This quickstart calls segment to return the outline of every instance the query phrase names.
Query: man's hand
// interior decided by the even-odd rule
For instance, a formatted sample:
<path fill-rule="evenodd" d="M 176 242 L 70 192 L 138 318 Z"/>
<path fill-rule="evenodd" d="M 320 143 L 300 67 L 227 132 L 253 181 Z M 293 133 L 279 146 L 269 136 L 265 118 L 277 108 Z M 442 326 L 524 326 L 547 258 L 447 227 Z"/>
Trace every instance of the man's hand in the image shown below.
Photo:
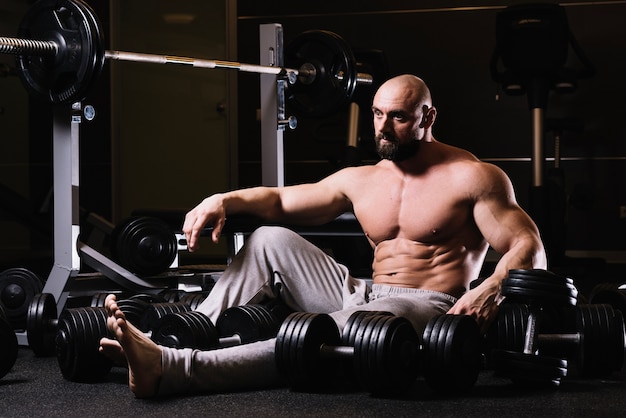
<path fill-rule="evenodd" d="M 492 278 L 488 278 L 477 287 L 466 292 L 448 312 L 448 314 L 456 314 L 472 316 L 478 324 L 482 333 L 486 332 L 493 321 L 496 317 L 501 299 L 500 292 L 500 281 Z"/>
<path fill-rule="evenodd" d="M 212 195 L 204 200 L 198 205 L 186 214 L 183 226 L 183 231 L 187 241 L 188 250 L 192 252 L 199 248 L 198 240 L 202 230 L 207 224 L 212 226 L 213 230 L 211 234 L 213 242 L 217 243 L 226 220 L 226 212 L 220 195 Z"/>

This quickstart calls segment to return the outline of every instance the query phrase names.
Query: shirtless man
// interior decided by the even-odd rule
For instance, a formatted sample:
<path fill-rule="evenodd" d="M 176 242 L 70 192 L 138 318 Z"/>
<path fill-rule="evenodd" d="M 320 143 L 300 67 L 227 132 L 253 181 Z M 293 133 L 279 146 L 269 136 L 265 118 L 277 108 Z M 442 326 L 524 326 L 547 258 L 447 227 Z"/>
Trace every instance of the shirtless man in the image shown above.
<path fill-rule="evenodd" d="M 253 234 L 199 309 L 215 321 L 220 312 L 230 306 L 260 302 L 269 297 L 279 297 L 294 310 L 331 313 L 340 328 L 354 310 L 385 310 L 408 317 L 419 333 L 432 316 L 445 313 L 472 315 L 484 331 L 496 314 L 500 297 L 500 286 L 509 269 L 546 268 L 546 256 L 536 226 L 516 202 L 510 180 L 499 168 L 480 161 L 469 152 L 438 142 L 433 136 L 432 127 L 436 117 L 429 90 L 422 80 L 412 75 L 402 75 L 386 81 L 375 94 L 372 107 L 377 148 L 382 160 L 375 165 L 345 168 L 316 183 L 277 188 L 257 187 L 210 196 L 187 214 L 183 228 L 190 252 L 197 249 L 200 232 L 207 224 L 213 227 L 212 238 L 216 243 L 229 214 L 251 214 L 272 222 L 315 225 L 329 222 L 342 213 L 354 212 L 374 250 L 372 288 L 351 277 L 345 268 L 297 235 L 282 228 L 262 227 Z M 129 364 L 131 389 L 138 398 L 177 392 L 213 391 L 267 386 L 279 383 L 273 356 L 274 340 L 206 352 L 188 349 L 178 350 L 157 346 L 126 321 L 113 296 L 108 297 L 106 304 L 109 315 L 108 325 L 118 341 L 103 339 L 101 350 L 112 353 L 122 347 Z M 502 255 L 493 273 L 470 291 L 469 282 L 477 278 L 489 245 Z"/>

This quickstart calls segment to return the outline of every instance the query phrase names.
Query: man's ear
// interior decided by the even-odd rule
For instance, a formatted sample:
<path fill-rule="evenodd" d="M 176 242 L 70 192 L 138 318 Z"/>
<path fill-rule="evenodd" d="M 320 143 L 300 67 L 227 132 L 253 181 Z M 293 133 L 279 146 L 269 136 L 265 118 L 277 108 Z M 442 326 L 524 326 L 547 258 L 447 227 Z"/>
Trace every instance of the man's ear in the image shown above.
<path fill-rule="evenodd" d="M 423 107 L 423 113 L 422 120 L 419 126 L 422 128 L 427 129 L 431 127 L 434 123 L 436 118 L 437 112 L 435 107 L 433 106 L 429 107 L 425 104 Z"/>

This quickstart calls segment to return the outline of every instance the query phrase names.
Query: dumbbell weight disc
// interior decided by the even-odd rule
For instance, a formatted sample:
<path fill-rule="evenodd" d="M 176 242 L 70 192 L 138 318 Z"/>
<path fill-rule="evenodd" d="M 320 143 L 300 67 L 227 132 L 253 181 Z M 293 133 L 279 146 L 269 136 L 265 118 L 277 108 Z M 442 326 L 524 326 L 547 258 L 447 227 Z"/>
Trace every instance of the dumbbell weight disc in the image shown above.
<path fill-rule="evenodd" d="M 392 316 L 393 314 L 389 312 L 385 311 L 355 311 L 348 319 L 345 324 L 342 333 L 342 340 L 341 344 L 347 346 L 354 346 L 354 342 L 358 331 L 361 320 L 364 317 L 372 315 L 385 315 Z"/>
<path fill-rule="evenodd" d="M 398 393 L 406 390 L 416 379 L 419 369 L 418 353 L 419 349 L 419 338 L 412 325 L 406 318 L 388 315 L 370 315 L 359 316 L 356 326 L 359 331 L 355 332 L 353 362 L 355 379 L 367 391 L 374 394 Z"/>
<path fill-rule="evenodd" d="M 538 303 L 548 305 L 575 306 L 577 302 L 577 297 L 578 293 L 571 279 L 557 275 L 548 271 L 542 270 L 519 270 L 511 269 L 509 273 L 508 277 L 503 280 L 501 290 L 502 296 L 513 302 L 530 303 Z"/>
<path fill-rule="evenodd" d="M 338 346 L 340 342 L 340 333 L 335 323 L 329 315 L 297 312 L 288 316 L 281 326 L 276 339 L 276 347 L 275 354 L 277 366 L 280 374 L 285 377 L 290 386 L 293 390 L 314 391 L 324 387 L 326 381 L 326 387 L 331 384 L 339 363 L 336 359 L 322 359 L 320 348 L 323 344 L 334 346 Z"/>
<path fill-rule="evenodd" d="M 156 328 L 161 318 L 169 314 L 176 313 L 185 312 L 190 310 L 188 305 L 182 302 L 169 303 L 165 302 L 165 303 L 152 303 L 146 310 L 138 324 L 135 324 L 142 332 L 148 332 Z"/>
<path fill-rule="evenodd" d="M 131 217 L 115 227 L 111 239 L 111 251 L 115 260 L 120 264 L 132 272 L 144 276 L 149 276 L 161 273 L 168 269 L 177 255 L 178 247 L 175 235 L 168 225 L 163 221 L 157 218 L 147 217 Z"/>
<path fill-rule="evenodd" d="M 92 382 L 102 380 L 109 372 L 113 365 L 111 360 L 99 352 L 100 339 L 108 334 L 106 326 L 106 311 L 102 308 L 84 308 L 64 309 L 59 318 L 58 327 L 55 340 L 58 364 L 65 379 L 76 382 Z"/>
<path fill-rule="evenodd" d="M 25 329 L 27 313 L 32 299 L 34 295 L 40 293 L 43 288 L 43 283 L 37 275 L 29 270 L 24 268 L 9 268 L 0 273 L 0 305 L 2 305 L 7 319 L 14 329 Z"/>
<path fill-rule="evenodd" d="M 513 351 L 523 351 L 526 328 L 526 323 L 528 316 L 528 308 L 525 304 L 509 303 L 504 303 L 500 305 L 498 314 L 495 321 L 488 331 L 485 337 L 487 346 L 494 349 L 499 349 Z"/>
<path fill-rule="evenodd" d="M 423 336 L 424 354 L 423 352 L 424 378 L 434 390 L 459 393 L 469 390 L 476 382 L 481 366 L 481 338 L 478 326 L 474 319 L 466 315 L 443 315 L 434 318 L 427 324 Z"/>
<path fill-rule="evenodd" d="M 134 325 L 139 326 L 144 315 L 151 305 L 147 302 L 141 299 L 137 298 L 134 299 L 130 298 L 128 299 L 123 299 L 117 302 L 118 307 L 124 312 L 126 318 L 130 323 Z"/>
<path fill-rule="evenodd" d="M 567 375 L 567 360 L 554 357 L 522 353 L 504 350 L 494 350 L 493 354 L 495 366 L 497 374 L 510 378 L 516 384 L 527 387 L 543 386 L 556 387 L 560 385 L 561 379 Z"/>
<path fill-rule="evenodd" d="M 0 378 L 4 377 L 12 368 L 18 356 L 18 343 L 16 335 L 11 325 L 1 312 L 2 308 L 0 306 Z"/>
<path fill-rule="evenodd" d="M 152 340 L 159 345 L 176 348 L 195 348 L 201 350 L 211 350 L 219 347 L 219 343 L 217 331 L 215 327 L 207 317 L 198 311 L 185 311 L 187 312 L 173 313 L 169 314 L 162 317 L 152 331 Z"/>
<path fill-rule="evenodd" d="M 41 293 L 34 296 L 30 304 L 27 316 L 27 338 L 29 346 L 35 355 L 41 357 L 50 356 L 55 353 L 55 344 L 56 326 L 52 325 L 52 321 L 57 319 L 57 309 L 56 302 L 53 295 L 48 293 Z"/>
<path fill-rule="evenodd" d="M 589 302 L 591 304 L 607 304 L 612 306 L 616 310 L 621 311 L 623 315 L 626 314 L 626 289 L 619 289 L 619 284 L 615 283 L 602 283 L 595 286 L 590 293 Z"/>
<path fill-rule="evenodd" d="M 623 365 L 625 345 L 624 336 L 624 320 L 621 311 L 614 311 L 610 305 L 596 304 L 592 305 L 581 305 L 577 311 L 577 324 L 583 339 L 579 348 L 578 367 L 581 374 L 587 377 L 599 377 L 606 376 L 621 369 Z"/>
<path fill-rule="evenodd" d="M 190 292 L 192 293 L 187 293 L 180 297 L 180 301 L 189 305 L 190 310 L 195 311 L 201 303 L 205 300 L 208 295 L 208 292 Z"/>
<path fill-rule="evenodd" d="M 245 305 L 226 309 L 218 318 L 216 325 L 220 336 L 225 337 L 236 335 L 240 337 L 242 344 L 271 338 L 276 335 L 280 324 L 277 318 L 263 305 Z"/>

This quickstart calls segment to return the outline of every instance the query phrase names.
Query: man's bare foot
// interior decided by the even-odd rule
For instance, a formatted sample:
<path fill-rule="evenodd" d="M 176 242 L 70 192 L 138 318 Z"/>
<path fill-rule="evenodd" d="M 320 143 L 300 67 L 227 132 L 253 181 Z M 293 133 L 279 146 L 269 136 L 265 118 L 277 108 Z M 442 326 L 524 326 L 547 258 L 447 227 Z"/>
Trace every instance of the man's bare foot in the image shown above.
<path fill-rule="evenodd" d="M 162 372 L 161 358 L 162 352 L 160 348 L 144 334 L 129 322 L 127 322 L 124 314 L 117 305 L 115 295 L 108 295 L 105 302 L 105 308 L 107 312 L 107 326 L 109 330 L 119 343 L 121 350 L 121 354 L 124 354 L 128 363 L 129 373 L 129 387 L 136 396 L 142 398 L 151 397 L 156 395 Z M 104 350 L 111 349 L 111 344 L 105 344 Z"/>

